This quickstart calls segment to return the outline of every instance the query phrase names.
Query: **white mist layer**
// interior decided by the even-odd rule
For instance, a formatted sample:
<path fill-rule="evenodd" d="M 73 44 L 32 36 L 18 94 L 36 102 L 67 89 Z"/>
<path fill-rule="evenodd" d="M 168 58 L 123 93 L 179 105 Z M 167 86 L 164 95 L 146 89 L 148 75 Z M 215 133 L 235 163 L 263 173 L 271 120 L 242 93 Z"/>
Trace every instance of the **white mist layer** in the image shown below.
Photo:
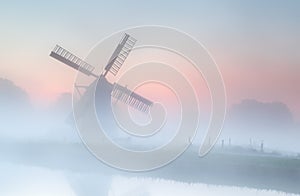
<path fill-rule="evenodd" d="M 30 167 L 26 166 L 1 163 L 0 166 L 1 170 L 0 181 L 0 195 L 7 196 L 52 196 L 56 195 L 63 196 L 76 196 L 69 184 L 63 173 L 46 169 L 35 167 Z"/>
<path fill-rule="evenodd" d="M 186 183 L 167 180 L 147 178 L 128 178 L 117 176 L 112 179 L 111 187 L 109 192 L 109 196 L 164 196 L 168 195 L 177 196 L 184 196 L 182 195 L 191 196 L 201 196 L 199 195 L 208 196 L 225 196 L 223 195 L 238 196 L 242 195 L 245 196 L 254 196 L 252 195 L 261 196 L 299 196 L 295 194 L 289 194 L 281 192 L 265 190 L 261 190 L 246 188 L 233 187 L 210 185 L 197 183 L 193 184 Z"/>

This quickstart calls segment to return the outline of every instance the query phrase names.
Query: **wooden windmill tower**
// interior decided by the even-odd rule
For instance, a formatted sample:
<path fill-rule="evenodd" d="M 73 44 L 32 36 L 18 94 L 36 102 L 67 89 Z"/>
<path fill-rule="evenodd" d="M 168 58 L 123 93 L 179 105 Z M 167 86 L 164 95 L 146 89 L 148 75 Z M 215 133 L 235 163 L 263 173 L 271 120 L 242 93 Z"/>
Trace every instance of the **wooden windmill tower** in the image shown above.
<path fill-rule="evenodd" d="M 89 64 L 81 59 L 60 46 L 56 45 L 56 47 L 51 51 L 50 56 L 67 65 L 79 71 L 88 76 L 95 78 L 95 81 L 99 79 L 99 82 L 106 86 L 107 92 L 105 93 L 110 93 L 110 97 L 114 99 L 119 100 L 128 105 L 142 112 L 147 113 L 153 104 L 153 102 L 130 90 L 126 87 L 120 85 L 116 83 L 109 83 L 106 78 L 107 74 L 109 73 L 116 76 L 118 72 L 128 56 L 130 52 L 134 46 L 137 40 L 125 33 L 124 35 L 116 48 L 104 69 L 102 75 L 97 75 L 93 72 L 95 67 Z M 75 86 L 75 88 L 80 88 L 80 86 Z"/>

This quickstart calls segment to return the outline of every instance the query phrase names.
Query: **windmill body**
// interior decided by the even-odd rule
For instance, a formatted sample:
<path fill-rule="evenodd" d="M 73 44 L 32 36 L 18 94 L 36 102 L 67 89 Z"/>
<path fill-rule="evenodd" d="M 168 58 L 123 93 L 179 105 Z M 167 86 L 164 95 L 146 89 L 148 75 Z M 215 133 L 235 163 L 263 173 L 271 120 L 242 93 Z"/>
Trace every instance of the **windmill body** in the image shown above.
<path fill-rule="evenodd" d="M 84 87 L 75 85 L 75 88 L 86 88 L 85 94 L 92 93 L 91 90 L 96 84 L 96 105 L 97 111 L 101 110 L 103 111 L 107 110 L 111 110 L 110 105 L 112 98 L 122 102 L 142 112 L 148 113 L 150 108 L 153 104 L 151 101 L 121 85 L 117 83 L 110 83 L 106 78 L 107 74 L 109 73 L 116 76 L 118 72 L 128 56 L 135 44 L 136 40 L 126 33 L 122 38 L 109 60 L 103 71 L 104 72 L 100 75 L 93 73 L 95 67 L 86 62 L 70 52 L 60 46 L 57 45 L 50 54 L 50 56 L 90 77 L 94 77 L 95 79 L 93 83 L 89 86 Z M 84 101 L 84 94 L 82 96 L 80 101 Z M 102 105 L 102 107 L 97 107 L 97 105 Z"/>

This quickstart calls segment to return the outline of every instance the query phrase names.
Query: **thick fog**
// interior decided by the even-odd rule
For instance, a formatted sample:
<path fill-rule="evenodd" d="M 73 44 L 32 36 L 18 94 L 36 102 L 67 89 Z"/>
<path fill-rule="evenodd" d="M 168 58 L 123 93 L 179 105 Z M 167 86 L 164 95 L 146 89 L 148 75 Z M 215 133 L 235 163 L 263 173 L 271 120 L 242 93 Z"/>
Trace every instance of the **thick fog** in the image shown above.
<path fill-rule="evenodd" d="M 300 137 L 300 128 L 298 119 L 294 118 L 292 113 L 288 107 L 284 103 L 278 102 L 271 102 L 271 103 L 248 99 L 243 101 L 228 108 L 228 111 L 220 140 L 223 139 L 227 140 L 231 139 L 231 143 L 245 146 L 254 145 L 260 145 L 262 142 L 268 148 L 279 151 L 292 152 L 300 152 L 300 146 L 298 140 Z"/>
<path fill-rule="evenodd" d="M 0 195 L 108 195 L 112 196 L 127 195 L 191 195 L 266 195 L 293 195 L 285 192 L 300 193 L 299 189 L 295 183 L 300 179 L 299 162 L 300 145 L 298 141 L 299 135 L 299 125 L 288 108 L 284 103 L 263 103 L 256 100 L 246 100 L 228 108 L 228 113 L 224 128 L 215 148 L 207 157 L 201 158 L 197 156 L 197 147 L 192 146 L 180 159 L 161 169 L 144 173 L 132 173 L 120 171 L 109 167 L 94 157 L 83 144 L 79 137 L 72 119 L 72 96 L 68 93 L 60 94 L 55 101 L 47 106 L 39 107 L 33 104 L 26 92 L 7 79 L 0 79 L 0 116 L 1 120 L 0 129 Z M 256 147 L 259 150 L 263 141 L 265 152 L 253 151 Z M 280 170 L 270 170 L 271 166 L 280 167 Z M 289 167 L 286 172 L 282 165 Z M 292 159 L 286 156 L 292 154 Z M 241 148 L 236 150 L 237 145 Z M 264 176 L 261 171 L 265 171 Z"/>

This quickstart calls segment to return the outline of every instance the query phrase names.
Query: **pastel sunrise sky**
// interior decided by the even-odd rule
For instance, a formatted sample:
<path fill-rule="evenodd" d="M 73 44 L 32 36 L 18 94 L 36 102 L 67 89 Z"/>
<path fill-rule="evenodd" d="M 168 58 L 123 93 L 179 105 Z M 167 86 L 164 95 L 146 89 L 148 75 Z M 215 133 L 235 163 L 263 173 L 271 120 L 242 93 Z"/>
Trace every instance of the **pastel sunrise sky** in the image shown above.
<path fill-rule="evenodd" d="M 49 53 L 56 44 L 62 45 L 81 57 L 85 57 L 94 46 L 105 37 L 116 31 L 132 26 L 145 25 L 162 25 L 180 29 L 196 38 L 208 49 L 220 68 L 225 82 L 229 105 L 239 102 L 243 99 L 255 99 L 265 102 L 282 102 L 286 104 L 298 119 L 300 119 L 300 57 L 299 53 L 300 45 L 300 1 L 282 0 L 264 1 L 260 0 L 246 1 L 239 0 L 217 1 L 177 1 L 169 0 L 161 1 L 157 0 L 147 1 L 60 1 L 56 0 L 48 1 L 12 1 L 1 2 L 0 23 L 0 77 L 10 79 L 27 92 L 35 102 L 54 100 L 60 93 L 72 91 L 72 85 L 76 75 L 75 71 L 49 57 Z"/>

